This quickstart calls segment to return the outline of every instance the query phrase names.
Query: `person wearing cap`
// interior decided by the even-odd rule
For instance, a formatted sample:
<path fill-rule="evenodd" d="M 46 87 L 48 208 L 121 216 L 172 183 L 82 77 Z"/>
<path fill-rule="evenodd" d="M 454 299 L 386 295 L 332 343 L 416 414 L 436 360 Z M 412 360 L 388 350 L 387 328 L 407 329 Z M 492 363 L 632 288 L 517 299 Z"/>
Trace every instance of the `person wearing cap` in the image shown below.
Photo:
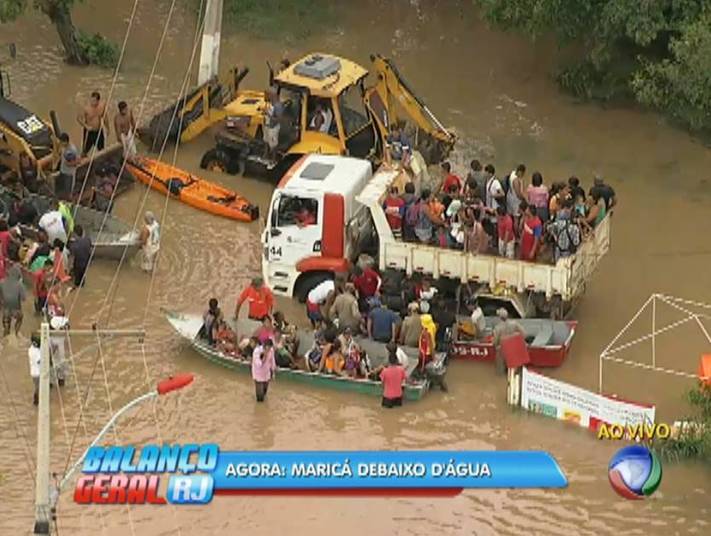
<path fill-rule="evenodd" d="M 61 156 L 59 170 L 59 174 L 55 180 L 55 195 L 61 199 L 69 199 L 74 188 L 76 173 L 81 161 L 78 149 L 70 140 L 69 136 L 65 131 L 59 135 L 59 144 Z"/>
<path fill-rule="evenodd" d="M 604 182 L 602 175 L 595 175 L 594 179 L 594 183 L 589 192 L 590 197 L 596 190 L 604 200 L 606 210 L 608 211 L 616 205 L 616 194 L 613 188 Z"/>
<path fill-rule="evenodd" d="M 397 330 L 400 323 L 400 316 L 396 313 L 380 302 L 379 298 L 372 298 L 370 302 L 371 304 L 371 309 L 368 315 L 367 325 L 368 335 L 373 340 L 384 343 L 393 342 L 397 340 Z"/>
<path fill-rule="evenodd" d="M 66 375 L 65 347 L 66 341 L 66 336 L 55 334 L 62 330 L 67 330 L 69 326 L 68 318 L 64 316 L 53 316 L 50 320 L 50 357 L 56 379 L 59 386 L 64 386 Z"/>
<path fill-rule="evenodd" d="M 145 272 L 150 273 L 153 271 L 156 258 L 160 248 L 160 226 L 154 215 L 151 211 L 146 211 L 144 218 L 144 225 L 140 234 L 140 240 L 142 247 L 142 258 L 141 267 Z"/>
<path fill-rule="evenodd" d="M 333 321 L 338 320 L 338 324 L 341 329 L 348 329 L 355 333 L 359 332 L 362 319 L 359 307 L 356 288 L 353 283 L 345 283 L 344 292 L 340 293 L 334 300 L 329 310 L 328 317 Z"/>
<path fill-rule="evenodd" d="M 399 335 L 399 343 L 405 346 L 412 347 L 417 347 L 418 345 L 422 330 L 423 329 L 421 319 L 419 312 L 419 305 L 415 302 L 408 303 L 408 314 L 402 322 Z"/>
<path fill-rule="evenodd" d="M 258 276 L 252 279 L 250 285 L 245 288 L 241 293 L 237 301 L 234 315 L 234 319 L 238 318 L 242 306 L 246 301 L 248 304 L 248 318 L 252 320 L 261 321 L 267 316 L 272 314 L 274 303 L 274 298 L 271 291 L 264 283 L 263 279 Z"/>
<path fill-rule="evenodd" d="M 493 333 L 493 343 L 496 349 L 496 369 L 499 374 L 506 373 L 506 364 L 501 351 L 501 346 L 502 340 L 517 334 L 525 337 L 525 331 L 519 322 L 509 318 L 509 312 L 504 308 L 497 309 L 497 315 L 500 321 L 494 328 Z"/>
<path fill-rule="evenodd" d="M 273 340 L 268 337 L 263 343 L 258 345 L 254 350 L 252 354 L 251 371 L 253 379 L 255 383 L 255 392 L 257 402 L 263 402 L 267 394 L 269 383 L 274 377 L 276 370 L 276 365 Z"/>

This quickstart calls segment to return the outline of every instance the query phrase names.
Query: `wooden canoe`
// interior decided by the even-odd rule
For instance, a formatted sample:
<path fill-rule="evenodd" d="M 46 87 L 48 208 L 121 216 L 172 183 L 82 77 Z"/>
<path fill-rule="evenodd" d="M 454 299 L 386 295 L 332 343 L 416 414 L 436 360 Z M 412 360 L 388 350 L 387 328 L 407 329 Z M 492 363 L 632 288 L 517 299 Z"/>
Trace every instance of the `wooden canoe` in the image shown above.
<path fill-rule="evenodd" d="M 80 224 L 91 239 L 95 247 L 94 258 L 120 260 L 125 250 L 127 255 L 135 255 L 140 247 L 139 233 L 133 231 L 129 225 L 110 214 L 105 216 L 105 212 L 100 212 L 87 207 L 74 205 L 72 209 L 76 208 L 75 225 Z M 32 201 L 37 211 L 40 216 L 49 210 L 51 198 L 36 194 L 26 194 Z M 10 207 L 17 194 L 0 186 L 0 199 Z M 19 226 L 24 237 L 36 240 L 38 232 L 36 227 L 20 224 Z"/>
<path fill-rule="evenodd" d="M 201 315 L 193 314 L 182 314 L 164 310 L 167 319 L 175 331 L 187 341 L 202 356 L 212 362 L 230 369 L 248 373 L 251 373 L 251 365 L 249 360 L 241 359 L 222 353 L 197 336 L 203 322 Z M 357 379 L 284 368 L 278 368 L 277 377 L 300 382 L 316 386 L 382 397 L 382 382 L 365 379 Z M 356 340 L 368 354 L 373 367 L 377 367 L 385 360 L 387 353 L 384 344 L 364 339 Z M 417 380 L 411 379 L 404 386 L 404 399 L 413 401 L 421 399 L 429 389 L 429 380 Z M 238 320 L 236 327 L 237 337 L 251 336 L 261 323 L 250 320 Z M 313 345 L 313 334 L 308 331 L 299 331 L 299 355 L 303 355 Z M 402 348 L 408 355 L 409 360 L 407 368 L 409 377 L 417 363 L 417 349 Z"/>
<path fill-rule="evenodd" d="M 531 364 L 535 367 L 557 367 L 561 365 L 568 355 L 577 327 L 577 321 L 555 321 L 547 319 L 514 319 L 524 328 Z M 450 357 L 471 361 L 494 361 L 496 354 L 492 339 L 491 332 L 500 321 L 499 317 L 485 317 L 487 329 L 483 337 L 477 340 L 468 340 L 458 335 L 456 327 L 453 331 L 450 352 Z M 462 317 L 459 322 L 468 320 L 468 318 Z"/>
<path fill-rule="evenodd" d="M 140 181 L 165 195 L 169 188 L 175 197 L 186 204 L 207 212 L 240 221 L 249 222 L 253 221 L 259 217 L 259 208 L 238 193 L 195 176 L 185 171 L 162 162 L 146 157 L 137 157 L 128 164 L 135 177 Z"/>

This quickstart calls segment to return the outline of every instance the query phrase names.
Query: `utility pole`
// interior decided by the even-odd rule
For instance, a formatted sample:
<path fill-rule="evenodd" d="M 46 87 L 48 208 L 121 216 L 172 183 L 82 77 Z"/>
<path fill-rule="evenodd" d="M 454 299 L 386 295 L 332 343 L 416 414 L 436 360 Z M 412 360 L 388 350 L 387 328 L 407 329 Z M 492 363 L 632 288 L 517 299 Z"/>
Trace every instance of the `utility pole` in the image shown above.
<path fill-rule="evenodd" d="M 48 322 L 42 322 L 40 329 L 41 344 L 40 348 L 41 354 L 39 388 L 37 434 L 37 455 L 35 501 L 35 520 L 33 534 L 50 535 L 53 518 L 53 510 L 50 492 L 50 448 L 51 444 L 50 431 L 50 354 L 50 326 Z M 90 336 L 99 338 L 126 337 L 145 338 L 145 330 L 99 330 L 95 329 L 73 330 L 62 329 L 53 331 L 51 337 L 82 336 Z"/>
<path fill-rule="evenodd" d="M 221 35 L 223 4 L 223 0 L 207 0 L 204 17 L 205 17 L 201 47 L 200 61 L 198 77 L 198 85 L 202 85 L 212 78 L 218 75 L 219 58 Z"/>
<path fill-rule="evenodd" d="M 34 534 L 50 534 L 51 516 L 49 496 L 50 430 L 50 357 L 49 326 L 48 322 L 43 322 L 40 329 L 41 341 L 41 352 L 37 435 L 37 462 L 35 512 Z"/>

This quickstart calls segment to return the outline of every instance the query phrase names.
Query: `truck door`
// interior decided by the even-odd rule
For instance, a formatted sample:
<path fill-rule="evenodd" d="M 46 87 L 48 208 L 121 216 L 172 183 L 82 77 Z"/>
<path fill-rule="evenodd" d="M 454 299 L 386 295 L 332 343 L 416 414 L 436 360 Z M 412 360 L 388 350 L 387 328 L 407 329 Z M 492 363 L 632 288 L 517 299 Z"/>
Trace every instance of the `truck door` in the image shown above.
<path fill-rule="evenodd" d="M 378 152 L 379 147 L 374 126 L 366 108 L 364 100 L 364 90 L 362 82 L 352 85 L 344 90 L 338 97 L 338 118 L 341 123 L 345 138 L 345 145 L 349 155 L 360 158 L 365 158 Z"/>
<path fill-rule="evenodd" d="M 316 197 L 299 196 L 283 193 L 274 198 L 272 207 L 266 247 L 269 261 L 291 266 L 295 266 L 298 261 L 304 258 L 320 254 L 321 244 L 323 209 L 321 200 Z"/>

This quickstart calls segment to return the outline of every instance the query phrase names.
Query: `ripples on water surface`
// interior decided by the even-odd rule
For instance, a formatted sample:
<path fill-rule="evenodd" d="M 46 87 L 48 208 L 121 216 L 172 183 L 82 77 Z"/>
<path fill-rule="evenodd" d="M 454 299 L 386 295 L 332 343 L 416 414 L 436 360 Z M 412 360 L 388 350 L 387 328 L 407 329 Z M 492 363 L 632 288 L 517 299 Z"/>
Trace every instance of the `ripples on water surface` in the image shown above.
<path fill-rule="evenodd" d="M 709 534 L 709 468 L 692 464 L 666 465 L 662 489 L 647 503 L 620 502 L 608 487 L 606 466 L 615 446 L 597 443 L 588 433 L 539 417 L 510 412 L 504 401 L 504 381 L 489 367 L 455 362 L 449 371 L 450 394 L 432 393 L 424 402 L 383 413 L 376 399 L 309 388 L 277 380 L 264 407 L 255 405 L 250 379 L 208 364 L 178 341 L 160 314 L 160 306 L 199 312 L 209 297 L 218 296 L 229 313 L 239 290 L 259 268 L 259 225 L 227 222 L 171 201 L 166 218 L 160 260 L 147 319 L 146 360 L 151 381 L 178 370 L 196 374 L 194 386 L 155 405 L 159 431 L 150 403 L 119 423 L 118 442 L 140 444 L 157 441 L 215 442 L 232 449 L 517 449 L 544 449 L 553 452 L 571 480 L 565 491 L 470 491 L 454 499 L 427 500 L 279 499 L 219 498 L 206 508 L 132 507 L 129 514 L 138 535 L 197 534 L 240 533 L 254 535 L 291 534 L 390 535 L 589 534 Z M 390 54 L 435 112 L 464 138 L 451 160 L 462 171 L 473 156 L 508 169 L 520 160 L 540 166 L 548 183 L 576 171 L 586 182 L 594 171 L 603 171 L 615 185 L 622 203 L 615 219 L 613 252 L 603 263 L 576 315 L 582 324 L 570 360 L 553 375 L 593 389 L 597 381 L 597 354 L 652 292 L 661 291 L 711 302 L 708 252 L 700 255 L 699 230 L 707 228 L 708 191 L 701 188 L 711 166 L 710 154 L 682 134 L 659 124 L 657 118 L 632 111 L 604 111 L 592 106 L 573 106 L 546 78 L 552 59 L 545 46 L 532 47 L 516 37 L 488 32 L 467 9 L 439 9 L 444 3 L 424 0 L 400 3 L 370 0 L 326 35 L 299 43 L 275 43 L 228 34 L 223 38 L 223 67 L 236 61 L 253 67 L 244 87 L 261 87 L 266 79 L 265 61 L 327 47 L 365 63 L 371 50 Z M 74 120 L 77 104 L 96 87 L 106 94 L 113 76 L 104 70 L 71 68 L 61 64 L 52 27 L 39 17 L 6 27 L 18 44 L 19 60 L 10 66 L 14 98 L 40 114 L 56 108 L 63 125 L 76 138 L 80 134 Z M 3 382 L 0 416 L 1 473 L 0 534 L 17 534 L 31 526 L 33 500 L 23 441 L 18 438 L 12 402 L 34 457 L 36 423 L 24 346 L 11 339 L 1 353 L 9 393 Z M 137 104 L 142 95 L 169 1 L 141 2 L 114 96 Z M 164 106 L 179 90 L 194 30 L 194 13 L 180 6 L 175 10 L 165 50 L 145 105 L 146 116 Z M 136 341 L 105 342 L 102 349 L 113 409 L 146 390 L 143 351 Z M 60 526 L 62 534 L 130 534 L 125 507 L 89 508 L 75 506 L 68 490 L 60 500 Z M 658 397 L 662 419 L 674 418 L 686 411 L 679 398 L 686 384 L 614 368 L 608 374 L 612 388 L 633 398 Z M 72 454 L 75 458 L 110 416 L 102 366 L 88 382 L 98 353 L 92 347 L 77 357 L 77 379 L 82 395 L 90 382 L 85 431 L 80 426 Z M 130 262 L 122 269 L 111 309 L 111 326 L 136 327 L 143 322 L 149 280 Z M 67 429 L 53 393 L 53 471 L 63 471 L 79 413 L 76 382 L 71 380 L 62 393 Z M 116 265 L 97 261 L 71 315 L 75 326 L 87 326 L 104 302 Z M 100 3 L 96 0 L 77 10 L 76 21 L 120 41 L 133 2 Z M 686 331 L 658 354 L 666 365 L 694 371 L 699 349 Z M 271 188 L 256 180 L 205 175 L 235 187 L 266 210 Z M 178 164 L 196 171 L 198 159 L 211 142 L 208 135 L 180 151 Z M 143 189 L 139 187 L 119 201 L 115 213 L 131 223 L 143 199 Z M 165 199 L 151 191 L 145 207 L 161 215 Z M 280 308 L 301 318 L 301 307 L 279 299 Z M 71 340 L 76 353 L 87 346 L 87 341 Z"/>

